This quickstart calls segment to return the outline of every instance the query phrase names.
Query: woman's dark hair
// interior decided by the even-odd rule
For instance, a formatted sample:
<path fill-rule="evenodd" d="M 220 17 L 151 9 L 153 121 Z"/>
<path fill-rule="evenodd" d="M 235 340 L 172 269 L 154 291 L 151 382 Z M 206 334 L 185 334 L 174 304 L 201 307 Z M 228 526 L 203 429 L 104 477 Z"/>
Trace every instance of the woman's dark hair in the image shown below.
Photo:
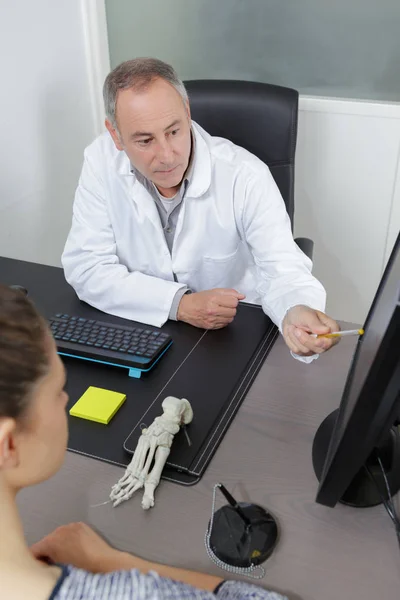
<path fill-rule="evenodd" d="M 21 291 L 0 285 L 0 417 L 21 418 L 28 407 L 30 391 L 39 378 L 45 374 L 49 365 L 49 357 L 46 348 L 46 324 L 32 303 Z"/>

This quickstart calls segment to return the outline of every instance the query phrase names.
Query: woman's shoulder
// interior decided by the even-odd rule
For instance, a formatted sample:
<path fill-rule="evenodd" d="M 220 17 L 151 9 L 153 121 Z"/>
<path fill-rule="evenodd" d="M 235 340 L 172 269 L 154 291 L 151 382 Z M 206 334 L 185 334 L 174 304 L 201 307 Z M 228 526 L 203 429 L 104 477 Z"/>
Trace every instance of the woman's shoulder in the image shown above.
<path fill-rule="evenodd" d="M 155 571 L 144 574 L 137 570 L 123 571 L 117 571 L 105 574 L 93 574 L 69 565 L 63 567 L 62 573 L 49 600 L 90 600 L 94 599 L 101 600 L 149 600 L 155 597 L 162 599 L 175 600 L 212 600 L 218 598 L 222 600 L 285 600 L 282 596 L 253 585 L 238 581 L 227 581 L 220 585 L 216 594 L 210 592 L 199 590 L 189 585 L 159 576 Z"/>

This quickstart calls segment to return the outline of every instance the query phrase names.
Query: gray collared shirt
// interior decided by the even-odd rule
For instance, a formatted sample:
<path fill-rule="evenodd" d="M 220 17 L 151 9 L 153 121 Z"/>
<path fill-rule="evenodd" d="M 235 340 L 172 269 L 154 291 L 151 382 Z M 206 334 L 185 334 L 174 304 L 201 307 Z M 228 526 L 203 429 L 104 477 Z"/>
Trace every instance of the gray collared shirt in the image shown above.
<path fill-rule="evenodd" d="M 166 198 L 161 195 L 155 184 L 142 175 L 139 171 L 132 166 L 131 171 L 136 176 L 138 180 L 147 190 L 155 201 L 164 234 L 170 252 L 171 254 L 179 215 L 183 201 L 193 173 L 194 153 L 194 136 L 192 133 L 192 150 L 187 170 L 178 192 L 173 198 Z M 189 291 L 188 287 L 184 286 L 177 291 L 174 297 L 169 314 L 169 318 L 173 320 L 177 320 L 177 312 L 180 301 L 185 293 Z M 177 280 L 175 274 L 174 275 L 175 282 Z"/>

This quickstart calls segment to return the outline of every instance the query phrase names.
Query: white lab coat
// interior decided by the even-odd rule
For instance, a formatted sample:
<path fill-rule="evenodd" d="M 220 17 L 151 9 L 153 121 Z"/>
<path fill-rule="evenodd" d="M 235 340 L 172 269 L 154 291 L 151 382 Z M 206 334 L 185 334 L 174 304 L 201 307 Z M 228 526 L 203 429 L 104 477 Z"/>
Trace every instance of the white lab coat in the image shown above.
<path fill-rule="evenodd" d="M 68 237 L 62 258 L 66 279 L 74 288 L 79 298 L 107 313 L 160 327 L 168 318 L 173 299 L 178 289 L 186 284 L 193 292 L 215 288 L 233 288 L 246 295 L 246 302 L 262 304 L 264 311 L 279 327 L 288 308 L 300 303 L 324 311 L 325 292 L 322 286 L 311 274 L 311 261 L 299 250 L 292 237 L 289 218 L 279 191 L 267 166 L 252 154 L 225 139 L 210 136 L 194 122 L 195 148 L 193 171 L 180 212 L 171 256 L 167 246 L 156 205 L 150 194 L 131 172 L 130 162 L 125 153 L 117 150 L 109 134 L 105 133 L 96 139 L 85 151 L 84 163 L 74 202 L 72 227 Z"/>

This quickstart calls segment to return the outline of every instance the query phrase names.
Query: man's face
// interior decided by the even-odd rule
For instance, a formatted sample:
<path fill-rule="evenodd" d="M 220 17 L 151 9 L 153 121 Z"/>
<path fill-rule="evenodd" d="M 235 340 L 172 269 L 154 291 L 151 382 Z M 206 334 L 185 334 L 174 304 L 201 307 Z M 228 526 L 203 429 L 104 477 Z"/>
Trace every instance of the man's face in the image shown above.
<path fill-rule="evenodd" d="M 118 93 L 116 107 L 116 116 L 118 131 L 113 128 L 110 122 L 106 120 L 106 125 L 118 150 L 124 150 L 133 166 L 148 179 L 154 183 L 164 196 L 174 196 L 182 180 L 189 162 L 191 147 L 191 123 L 189 106 L 185 104 L 177 91 L 163 79 L 158 78 L 151 83 L 147 89 L 136 91 L 131 89 L 123 90 Z"/>

